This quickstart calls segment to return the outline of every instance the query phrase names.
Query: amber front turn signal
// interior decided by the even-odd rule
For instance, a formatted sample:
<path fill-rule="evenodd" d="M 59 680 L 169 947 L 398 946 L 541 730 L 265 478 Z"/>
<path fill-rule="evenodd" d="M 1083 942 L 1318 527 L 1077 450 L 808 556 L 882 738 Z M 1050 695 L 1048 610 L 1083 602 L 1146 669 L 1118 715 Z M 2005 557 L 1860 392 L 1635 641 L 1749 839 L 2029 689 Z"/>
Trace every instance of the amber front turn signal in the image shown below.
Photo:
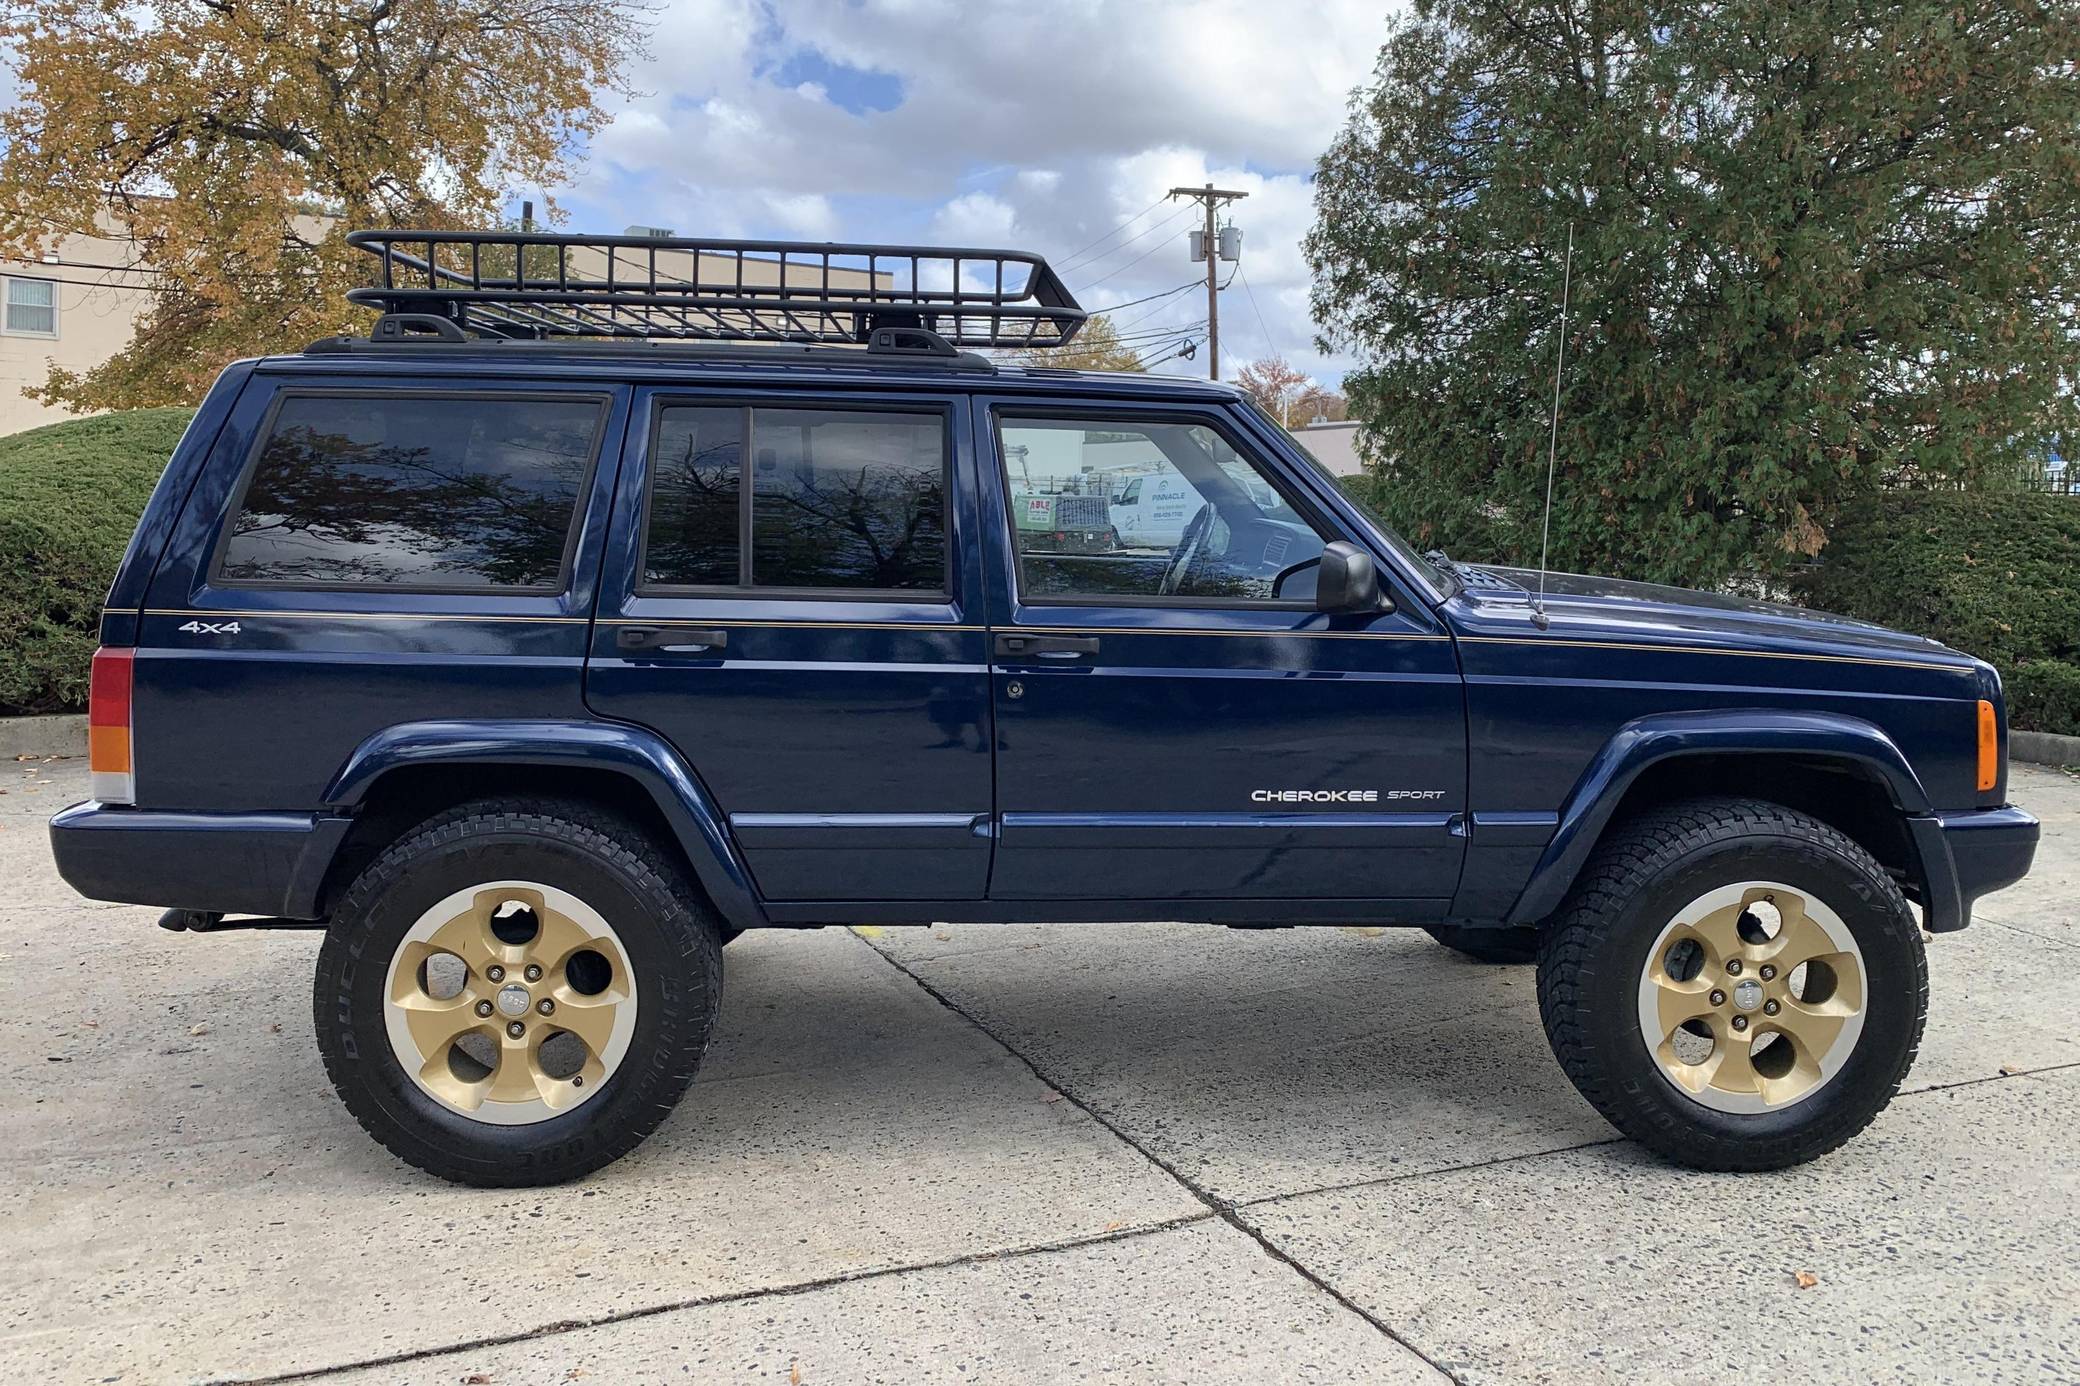
<path fill-rule="evenodd" d="M 1980 699 L 1977 706 L 1977 790 L 1988 791 L 1997 787 L 1999 773 L 1999 740 L 1996 713 L 1990 700 Z"/>

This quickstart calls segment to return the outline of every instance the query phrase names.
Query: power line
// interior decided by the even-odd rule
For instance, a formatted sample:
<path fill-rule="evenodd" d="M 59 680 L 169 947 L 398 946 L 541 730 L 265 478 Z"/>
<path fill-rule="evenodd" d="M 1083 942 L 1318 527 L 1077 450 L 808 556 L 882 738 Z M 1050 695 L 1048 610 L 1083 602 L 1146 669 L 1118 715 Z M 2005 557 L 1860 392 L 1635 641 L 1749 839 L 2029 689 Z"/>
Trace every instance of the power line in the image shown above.
<path fill-rule="evenodd" d="M 1109 231 L 1064 257 L 1065 262 L 1076 258 L 1093 247 L 1109 239 L 1163 203 L 1165 198 L 1158 199 L 1126 219 Z"/>
<path fill-rule="evenodd" d="M 1166 298 L 1197 286 L 1199 282 L 1196 277 L 1184 284 L 1170 290 L 1117 304 L 1093 311 L 1109 314 L 1160 298 Z"/>
<path fill-rule="evenodd" d="M 1171 216 L 1151 225 L 1135 235 L 1109 249 L 1079 260 L 1074 259 L 1060 268 L 1065 272 L 1072 269 L 1087 268 L 1122 251 L 1147 236 L 1177 222 L 1189 209 L 1177 209 Z"/>
<path fill-rule="evenodd" d="M 1274 340 L 1259 306 L 1254 297 L 1253 289 L 1238 261 L 1237 271 L 1259 325 L 1267 347 L 1273 356 L 1283 359 L 1283 354 Z"/>
<path fill-rule="evenodd" d="M 1115 269 L 1104 276 L 1084 286 L 1084 292 L 1088 292 L 1098 286 L 1136 266 L 1168 245 L 1169 241 L 1160 241 L 1155 245 L 1133 260 Z"/>

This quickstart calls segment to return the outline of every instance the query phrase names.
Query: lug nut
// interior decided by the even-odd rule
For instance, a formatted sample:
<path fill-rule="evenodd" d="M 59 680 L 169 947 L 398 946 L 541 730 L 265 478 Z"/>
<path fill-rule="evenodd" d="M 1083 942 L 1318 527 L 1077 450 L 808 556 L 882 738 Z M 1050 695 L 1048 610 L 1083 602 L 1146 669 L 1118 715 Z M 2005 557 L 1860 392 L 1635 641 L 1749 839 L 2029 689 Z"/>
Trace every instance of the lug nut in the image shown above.
<path fill-rule="evenodd" d="M 585 1081 L 582 1075 L 575 1075 L 571 1080 L 573 1087 L 582 1087 Z"/>
<path fill-rule="evenodd" d="M 1745 1031 L 1748 1027 L 1748 1021 L 1745 1016 L 1737 1015 L 1732 1018 L 1732 1028 L 1736 1031 Z"/>
<path fill-rule="evenodd" d="M 488 1000 L 483 1000 L 476 1003 L 475 1010 L 478 1017 L 489 1017 L 493 1011 L 493 1003 Z"/>
<path fill-rule="evenodd" d="M 529 982 L 535 982 L 541 978 L 543 970 L 539 964 L 528 964 L 524 971 L 525 979 Z"/>
<path fill-rule="evenodd" d="M 537 1004 L 537 1009 L 541 1015 L 546 1016 L 552 1015 L 555 1010 L 555 1002 L 548 998 L 544 998 Z"/>
<path fill-rule="evenodd" d="M 1760 969 L 1760 975 L 1762 979 L 1766 981 L 1773 980 L 1777 974 L 1777 970 L 1775 966 L 1770 964 L 1763 964 Z"/>
<path fill-rule="evenodd" d="M 515 1039 L 523 1038 L 525 1031 L 524 1025 L 518 1021 L 513 1021 L 506 1027 L 508 1035 Z"/>
<path fill-rule="evenodd" d="M 1774 1016 L 1780 1012 L 1780 1003 L 1773 999 L 1765 1002 L 1764 1009 L 1765 1014 Z"/>
<path fill-rule="evenodd" d="M 1739 975 L 1743 969 L 1743 965 L 1740 959 L 1735 958 L 1727 961 L 1725 970 L 1730 975 Z"/>
<path fill-rule="evenodd" d="M 1710 1001 L 1713 1006 L 1719 1006 L 1724 1004 L 1726 1000 L 1726 993 L 1722 990 L 1715 989 L 1710 994 Z"/>
<path fill-rule="evenodd" d="M 486 970 L 486 978 L 493 983 L 503 982 L 505 975 L 504 967 L 493 963 Z"/>

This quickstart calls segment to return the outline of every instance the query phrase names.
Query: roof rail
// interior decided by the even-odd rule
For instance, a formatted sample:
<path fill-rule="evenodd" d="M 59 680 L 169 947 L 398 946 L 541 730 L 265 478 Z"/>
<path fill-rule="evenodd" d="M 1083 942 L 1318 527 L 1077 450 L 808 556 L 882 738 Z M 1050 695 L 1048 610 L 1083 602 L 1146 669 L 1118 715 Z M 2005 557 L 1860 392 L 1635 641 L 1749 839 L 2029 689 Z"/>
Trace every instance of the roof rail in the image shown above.
<path fill-rule="evenodd" d="M 1022 252 L 913 246 L 444 230 L 365 230 L 348 233 L 347 241 L 380 259 L 379 283 L 349 291 L 348 300 L 384 313 L 377 339 L 429 332 L 509 339 L 588 337 L 857 344 L 899 353 L 949 354 L 955 347 L 1052 347 L 1067 344 L 1088 316 L 1042 257 Z"/>

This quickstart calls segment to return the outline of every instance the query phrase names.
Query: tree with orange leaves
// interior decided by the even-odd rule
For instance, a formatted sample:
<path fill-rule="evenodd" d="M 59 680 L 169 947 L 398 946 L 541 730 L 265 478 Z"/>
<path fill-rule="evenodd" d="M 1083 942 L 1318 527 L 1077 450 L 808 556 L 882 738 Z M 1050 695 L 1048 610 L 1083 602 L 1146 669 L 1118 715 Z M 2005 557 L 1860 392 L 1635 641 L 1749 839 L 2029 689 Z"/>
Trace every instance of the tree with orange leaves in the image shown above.
<path fill-rule="evenodd" d="M 129 347 L 81 374 L 54 369 L 37 398 L 86 410 L 193 401 L 225 362 L 242 355 L 293 348 L 366 321 L 342 296 L 366 274 L 342 238 L 354 226 L 494 226 L 513 191 L 563 182 L 571 149 L 603 124 L 602 96 L 623 90 L 626 63 L 642 51 L 647 11 L 637 0 L 137 0 L 32 0 L 9 7 L 0 29 L 20 86 L 18 104 L 0 118 L 0 254 L 31 259 L 65 232 L 128 236 L 155 298 Z"/>

